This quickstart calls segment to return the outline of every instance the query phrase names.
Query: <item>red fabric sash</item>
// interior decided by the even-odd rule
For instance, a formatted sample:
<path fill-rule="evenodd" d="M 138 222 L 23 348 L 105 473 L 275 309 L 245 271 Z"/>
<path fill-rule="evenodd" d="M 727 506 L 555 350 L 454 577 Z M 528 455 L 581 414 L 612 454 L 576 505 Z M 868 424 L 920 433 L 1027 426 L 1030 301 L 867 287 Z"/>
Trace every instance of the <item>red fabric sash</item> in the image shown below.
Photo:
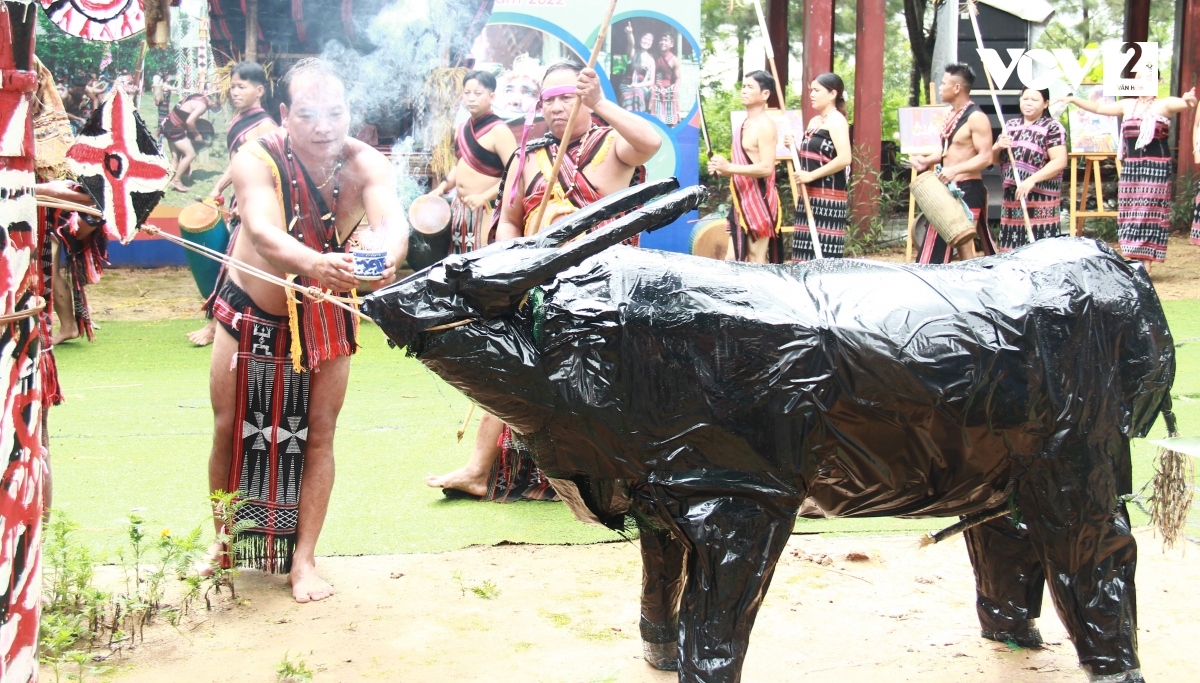
<path fill-rule="evenodd" d="M 483 175 L 495 178 L 499 178 L 503 173 L 504 161 L 496 154 L 483 147 L 477 140 L 503 122 L 498 116 L 489 113 L 478 120 L 469 119 L 459 128 L 456 138 L 456 144 L 459 157 L 473 169 Z"/>
<path fill-rule="evenodd" d="M 257 107 L 239 114 L 230 122 L 227 134 L 227 148 L 231 159 L 244 143 L 246 134 L 263 121 L 270 118 L 268 113 L 261 107 Z"/>
<path fill-rule="evenodd" d="M 739 227 L 744 230 L 756 240 L 770 237 L 775 234 L 780 216 L 779 198 L 775 186 L 775 174 L 773 170 L 771 175 L 765 178 L 755 178 L 733 174 L 730 179 Z M 748 165 L 753 163 L 744 149 L 742 143 L 742 132 L 743 125 L 733 131 L 732 162 L 739 165 Z M 773 154 L 774 150 L 766 150 L 759 153 Z"/>
<path fill-rule="evenodd" d="M 605 126 L 594 126 L 580 138 L 570 144 L 560 167 L 558 185 L 569 202 L 578 209 L 600 200 L 603 196 L 583 172 L 593 160 L 604 145 L 606 139 L 613 129 Z M 543 173 L 539 172 L 525 194 L 523 208 L 527 220 L 536 212 L 544 194 L 548 189 L 548 183 Z M 549 160 L 558 154 L 559 141 L 549 137 L 547 144 L 526 154 L 545 154 Z M 631 181 L 631 186 L 645 182 L 646 172 L 644 166 L 638 166 Z M 640 234 L 624 242 L 633 246 L 640 246 Z M 611 221 L 607 221 L 591 229 L 595 230 Z"/>
<path fill-rule="evenodd" d="M 254 140 L 267 152 L 271 159 L 288 234 L 318 253 L 345 253 L 346 241 L 338 241 L 334 217 L 298 160 L 287 156 L 288 142 L 285 129 Z M 313 370 L 326 359 L 352 355 L 356 349 L 357 317 L 327 301 L 315 301 L 302 297 L 298 303 L 299 331 L 302 368 Z M 315 279 L 300 275 L 294 279 L 302 287 L 321 287 Z M 340 296 L 347 296 L 348 292 L 336 292 Z"/>

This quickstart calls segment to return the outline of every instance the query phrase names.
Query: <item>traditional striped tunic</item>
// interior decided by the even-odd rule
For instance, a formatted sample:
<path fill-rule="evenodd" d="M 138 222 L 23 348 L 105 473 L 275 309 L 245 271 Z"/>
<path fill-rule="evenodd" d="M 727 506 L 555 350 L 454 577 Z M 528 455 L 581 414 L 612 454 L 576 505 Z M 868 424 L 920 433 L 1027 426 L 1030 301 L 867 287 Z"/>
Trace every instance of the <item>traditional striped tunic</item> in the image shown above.
<path fill-rule="evenodd" d="M 845 238 L 848 212 L 847 177 L 843 170 L 812 181 L 806 185 L 822 256 L 826 258 L 841 258 L 844 254 Z M 817 129 L 806 134 L 797 150 L 802 171 L 813 172 L 833 160 L 838 153 L 827 129 Z M 795 213 L 792 253 L 791 260 L 796 261 L 807 261 L 817 258 L 812 244 L 805 205 L 801 202 Z"/>
<path fill-rule="evenodd" d="M 1118 229 L 1121 251 L 1126 258 L 1165 262 L 1169 229 L 1169 208 L 1171 200 L 1171 159 L 1168 147 L 1169 119 L 1151 114 L 1156 119 L 1153 139 L 1145 146 L 1139 149 L 1135 147 L 1142 123 L 1142 118 L 1129 118 L 1124 121 L 1122 129 L 1124 149 L 1123 168 L 1118 187 Z"/>
<path fill-rule="evenodd" d="M 1193 219 L 1190 235 L 1190 242 L 1194 245 L 1200 246 L 1200 192 L 1198 192 L 1195 203 Z"/>
<path fill-rule="evenodd" d="M 1065 146 L 1065 130 L 1059 122 L 1044 114 L 1040 119 L 1027 124 L 1022 117 L 1006 121 L 1005 131 L 1012 139 L 1011 152 L 1022 180 L 1042 170 L 1050 161 L 1049 151 L 1052 147 Z M 1028 210 L 1030 223 L 1036 240 L 1059 236 L 1061 217 L 1062 172 L 1037 184 L 1027 195 L 1025 205 Z M 1008 152 L 1002 152 L 1003 193 L 999 250 L 1006 251 L 1027 244 L 1028 239 L 1021 202 L 1016 197 L 1017 182 L 1013 179 L 1012 164 Z"/>

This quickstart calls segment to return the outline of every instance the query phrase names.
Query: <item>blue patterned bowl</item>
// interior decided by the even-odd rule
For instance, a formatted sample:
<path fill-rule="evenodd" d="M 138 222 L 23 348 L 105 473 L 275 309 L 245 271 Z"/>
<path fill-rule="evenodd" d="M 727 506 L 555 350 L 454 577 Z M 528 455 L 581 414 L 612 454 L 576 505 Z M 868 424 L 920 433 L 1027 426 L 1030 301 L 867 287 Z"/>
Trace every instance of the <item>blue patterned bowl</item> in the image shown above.
<path fill-rule="evenodd" d="M 354 263 L 354 275 L 361 280 L 376 280 L 381 278 L 386 266 L 387 251 L 356 251 L 352 252 Z"/>

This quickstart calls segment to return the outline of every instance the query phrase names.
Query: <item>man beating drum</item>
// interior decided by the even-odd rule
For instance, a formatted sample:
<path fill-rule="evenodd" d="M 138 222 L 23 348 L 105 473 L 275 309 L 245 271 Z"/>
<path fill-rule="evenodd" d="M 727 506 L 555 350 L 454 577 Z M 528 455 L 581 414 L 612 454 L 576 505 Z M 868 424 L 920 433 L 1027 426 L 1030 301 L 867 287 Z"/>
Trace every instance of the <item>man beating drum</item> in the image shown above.
<path fill-rule="evenodd" d="M 484 71 L 472 71 L 463 78 L 462 102 L 470 117 L 457 130 L 455 145 L 459 160 L 444 180 L 429 193 L 429 197 L 440 197 L 454 188 L 457 192 L 452 204 L 450 221 L 452 236 L 449 253 L 464 253 L 484 246 L 487 230 L 491 223 L 493 207 L 505 166 L 517 146 L 513 133 L 500 117 L 493 113 L 492 108 L 496 87 L 495 76 Z"/>
<path fill-rule="evenodd" d="M 992 255 L 998 251 L 987 226 L 988 195 L 980 173 L 992 163 L 992 132 L 988 117 L 970 98 L 970 92 L 976 75 L 967 64 L 955 63 L 946 66 L 939 88 L 939 96 L 942 102 L 952 107 L 942 130 L 942 152 L 929 155 L 912 155 L 911 163 L 918 171 L 935 170 L 940 180 L 950 186 L 952 192 L 957 191 L 971 212 L 975 225 L 975 235 L 980 241 L 984 255 Z M 948 263 L 956 247 L 961 261 L 977 256 L 974 239 L 967 239 L 961 244 L 949 245 L 931 224 L 927 231 L 918 260 L 921 263 Z"/>

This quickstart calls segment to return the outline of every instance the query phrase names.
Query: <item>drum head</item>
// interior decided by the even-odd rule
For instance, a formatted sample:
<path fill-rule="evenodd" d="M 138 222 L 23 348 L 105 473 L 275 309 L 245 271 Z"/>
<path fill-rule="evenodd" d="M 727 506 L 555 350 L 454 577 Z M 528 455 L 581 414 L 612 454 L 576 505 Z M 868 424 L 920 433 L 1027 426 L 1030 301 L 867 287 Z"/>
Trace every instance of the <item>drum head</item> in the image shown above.
<path fill-rule="evenodd" d="M 178 219 L 179 228 L 183 231 L 192 232 L 199 232 L 207 230 L 216 225 L 220 219 L 218 208 L 203 202 L 199 202 L 188 206 L 181 210 Z"/>
<path fill-rule="evenodd" d="M 451 216 L 450 205 L 442 198 L 425 195 L 414 200 L 410 206 L 408 213 L 411 226 L 416 231 L 426 235 L 433 235 L 443 232 L 448 228 Z"/>
<path fill-rule="evenodd" d="M 699 222 L 692 230 L 690 242 L 690 254 L 721 260 L 725 260 L 729 237 L 726 231 L 727 223 L 726 219 L 714 219 Z"/>

